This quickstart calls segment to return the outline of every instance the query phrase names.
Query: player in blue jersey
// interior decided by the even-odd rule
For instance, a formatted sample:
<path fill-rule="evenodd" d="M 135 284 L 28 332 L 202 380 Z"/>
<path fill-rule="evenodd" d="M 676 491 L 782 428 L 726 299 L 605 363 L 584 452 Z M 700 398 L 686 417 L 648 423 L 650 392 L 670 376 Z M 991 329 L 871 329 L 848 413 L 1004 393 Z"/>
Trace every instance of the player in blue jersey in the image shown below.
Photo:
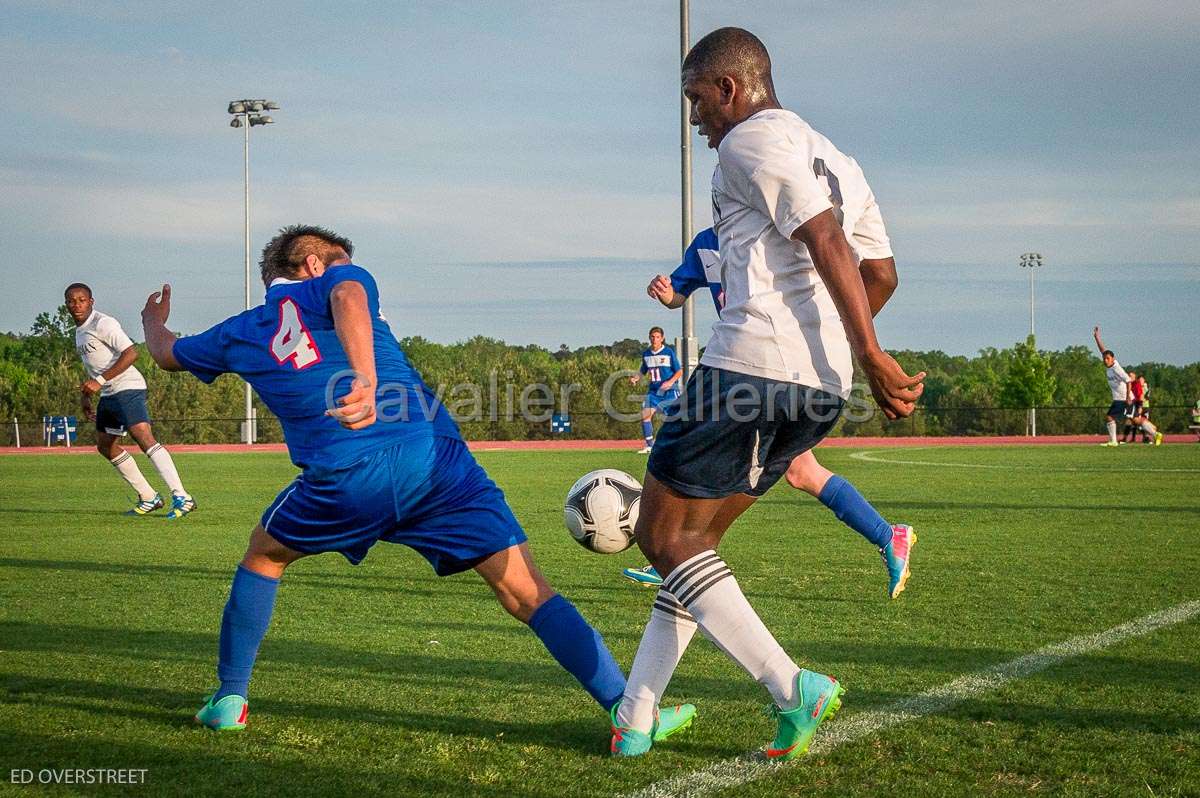
<path fill-rule="evenodd" d="M 381 314 L 375 281 L 365 269 L 351 263 L 350 241 L 319 227 L 296 226 L 283 229 L 265 248 L 260 265 L 267 289 L 264 304 L 239 314 L 198 335 L 178 339 L 165 325 L 170 311 L 170 286 L 150 296 L 142 313 L 147 345 L 156 364 L 169 371 L 186 370 L 208 383 L 227 371 L 244 377 L 280 420 L 291 458 L 302 471 L 265 510 L 236 572 L 221 624 L 217 673 L 221 684 L 195 716 L 198 722 L 217 730 L 245 728 L 248 686 L 258 647 L 268 628 L 280 579 L 289 564 L 307 555 L 336 551 L 356 565 L 378 540 L 405 544 L 423 555 L 441 577 L 473 569 L 490 585 L 504 609 L 530 627 L 554 657 L 606 711 L 615 711 L 626 681 L 601 637 L 566 599 L 555 593 L 532 561 L 523 532 L 500 491 L 468 452 L 455 424 L 408 361 Z M 664 711 L 655 729 L 663 737 L 690 723 L 692 707 Z"/>
<path fill-rule="evenodd" d="M 850 482 L 821 466 L 810 449 L 793 459 L 785 474 L 786 481 L 792 486 L 813 496 L 834 512 L 837 518 L 860 534 L 880 551 L 888 573 L 888 594 L 895 599 L 905 587 L 910 574 L 910 552 L 916 541 L 916 534 L 909 525 L 888 523 Z M 647 288 L 647 294 L 668 308 L 679 308 L 692 293 L 701 288 L 708 288 L 720 316 L 723 298 L 718 239 L 711 227 L 697 234 L 685 252 L 683 263 L 668 276 L 656 275 Z M 860 260 L 860 270 L 864 273 L 872 314 L 876 315 L 890 297 L 896 286 L 895 264 L 893 258 Z M 625 568 L 622 573 L 627 579 L 646 586 L 656 587 L 662 584 L 662 578 L 651 565 L 640 568 Z"/>
<path fill-rule="evenodd" d="M 654 326 L 649 331 L 650 346 L 643 351 L 639 373 L 630 377 L 631 384 L 637 384 L 644 375 L 647 380 L 647 390 L 642 409 L 642 428 L 645 445 L 638 453 L 649 454 L 654 444 L 653 415 L 661 410 L 665 412 L 668 406 L 679 399 L 679 382 L 682 375 L 682 366 L 673 348 L 664 343 L 665 336 L 661 327 Z"/>

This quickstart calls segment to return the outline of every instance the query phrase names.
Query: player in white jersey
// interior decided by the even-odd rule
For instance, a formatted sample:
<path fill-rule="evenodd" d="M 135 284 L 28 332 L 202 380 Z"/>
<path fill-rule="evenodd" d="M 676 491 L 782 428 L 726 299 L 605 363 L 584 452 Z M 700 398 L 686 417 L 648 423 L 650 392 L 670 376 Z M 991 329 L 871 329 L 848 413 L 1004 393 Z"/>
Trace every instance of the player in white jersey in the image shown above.
<path fill-rule="evenodd" d="M 924 374 L 910 376 L 883 350 L 875 336 L 868 293 L 847 239 L 862 225 L 863 258 L 891 256 L 881 225 L 873 232 L 870 217 L 879 210 L 857 164 L 777 102 L 766 47 L 748 31 L 727 27 L 706 35 L 691 49 L 682 66 L 683 91 L 692 105 L 691 122 L 719 153 L 713 180 L 713 211 L 721 256 L 725 306 L 698 368 L 691 376 L 676 415 L 663 424 L 648 464 L 637 527 L 637 542 L 664 580 L 634 661 L 623 700 L 614 710 L 612 753 L 633 756 L 647 752 L 653 741 L 655 708 L 697 627 L 770 692 L 776 706 L 777 732 L 765 755 L 784 760 L 806 751 L 818 726 L 840 706 L 842 687 L 829 676 L 798 668 L 756 614 L 716 549 L 730 524 L 785 473 L 793 460 L 821 440 L 833 427 L 851 390 L 851 352 L 858 358 L 878 404 L 890 419 L 910 415 L 921 393 Z M 824 553 L 813 550 L 813 568 L 820 568 Z"/>
<path fill-rule="evenodd" d="M 1106 370 L 1106 376 L 1110 389 L 1112 400 L 1106 414 L 1106 427 L 1109 439 L 1100 445 L 1108 447 L 1116 447 L 1120 444 L 1117 439 L 1117 420 L 1125 417 L 1127 408 L 1134 403 L 1134 395 L 1130 385 L 1131 379 L 1116 358 L 1112 350 L 1105 347 L 1100 337 L 1100 326 L 1095 326 L 1093 332 L 1094 340 L 1101 354 Z M 1139 415 L 1133 421 L 1159 446 L 1162 441 L 1162 435 L 1147 417 Z"/>
<path fill-rule="evenodd" d="M 126 515 L 145 515 L 164 507 L 163 497 L 150 486 L 131 455 L 120 446 L 120 438 L 129 433 L 153 464 L 172 492 L 172 506 L 167 515 L 171 519 L 182 517 L 196 508 L 195 501 L 184 488 L 170 454 L 153 436 L 146 401 L 146 381 L 135 365 L 137 350 L 116 319 L 95 310 L 91 288 L 82 283 L 72 283 L 64 292 L 66 307 L 76 326 L 76 347 L 89 377 L 81 386 L 83 413 L 96 423 L 97 449 L 138 494 L 138 501 Z M 93 409 L 92 397 L 101 397 Z"/>

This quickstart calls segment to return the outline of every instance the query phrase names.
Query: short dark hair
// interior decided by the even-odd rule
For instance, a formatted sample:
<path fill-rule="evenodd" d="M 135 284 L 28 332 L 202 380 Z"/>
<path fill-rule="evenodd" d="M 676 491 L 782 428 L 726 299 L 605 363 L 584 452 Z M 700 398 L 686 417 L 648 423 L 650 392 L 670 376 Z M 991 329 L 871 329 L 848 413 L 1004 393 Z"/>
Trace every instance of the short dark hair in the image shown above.
<path fill-rule="evenodd" d="M 93 294 L 92 291 L 88 285 L 81 282 L 74 282 L 66 287 L 64 291 L 64 299 L 72 290 L 82 290 L 86 292 L 89 298 L 93 298 Z"/>
<path fill-rule="evenodd" d="M 762 41 L 745 29 L 734 27 L 724 27 L 713 31 L 702 38 L 690 49 L 682 64 L 682 71 L 692 71 L 704 76 L 732 75 L 747 83 L 756 81 L 773 90 L 770 55 Z"/>
<path fill-rule="evenodd" d="M 1102 355 L 1107 357 L 1111 357 L 1115 358 L 1115 355 L 1113 351 L 1107 349 L 1103 351 Z"/>
<path fill-rule="evenodd" d="M 259 264 L 262 278 L 268 286 L 275 278 L 292 278 L 309 254 L 315 254 L 326 266 L 343 256 L 353 256 L 353 245 L 350 240 L 322 227 L 311 225 L 292 225 L 280 229 L 279 233 L 264 247 Z"/>
<path fill-rule="evenodd" d="M 659 326 L 655 326 L 649 329 L 649 335 L 657 332 L 665 337 L 665 333 L 663 329 Z"/>

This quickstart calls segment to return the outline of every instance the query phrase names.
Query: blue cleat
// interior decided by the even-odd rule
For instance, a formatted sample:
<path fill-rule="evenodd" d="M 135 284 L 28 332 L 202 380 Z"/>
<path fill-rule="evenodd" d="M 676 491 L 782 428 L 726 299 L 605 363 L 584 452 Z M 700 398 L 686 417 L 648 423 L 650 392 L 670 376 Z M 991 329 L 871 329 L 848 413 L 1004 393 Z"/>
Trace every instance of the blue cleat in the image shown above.
<path fill-rule="evenodd" d="M 233 731 L 245 729 L 248 714 L 248 702 L 245 697 L 237 695 L 228 695 L 214 703 L 212 699 L 215 693 L 207 697 L 205 705 L 194 715 L 194 721 L 216 731 Z"/>
<path fill-rule="evenodd" d="M 124 515 L 129 516 L 141 516 L 146 515 L 164 507 L 164 501 L 160 494 L 156 493 L 152 500 L 140 500 L 129 510 L 125 511 Z"/>
<path fill-rule="evenodd" d="M 623 569 L 622 574 L 625 578 L 637 584 L 647 587 L 657 587 L 662 585 L 663 579 L 652 565 L 648 565 L 642 568 L 627 568 Z"/>
<path fill-rule="evenodd" d="M 177 519 L 182 517 L 197 509 L 196 501 L 189 495 L 173 495 L 172 506 L 166 517 L 169 519 Z"/>

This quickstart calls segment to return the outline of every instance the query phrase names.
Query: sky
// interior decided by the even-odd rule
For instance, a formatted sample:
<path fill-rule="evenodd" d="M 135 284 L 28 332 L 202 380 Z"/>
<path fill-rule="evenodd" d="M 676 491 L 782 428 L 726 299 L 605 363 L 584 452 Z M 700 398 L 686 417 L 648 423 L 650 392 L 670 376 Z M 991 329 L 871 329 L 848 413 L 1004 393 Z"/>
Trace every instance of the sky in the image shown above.
<path fill-rule="evenodd" d="M 38 312 L 58 306 L 64 285 L 81 279 L 94 287 L 99 308 L 117 316 L 139 340 L 138 312 L 147 294 L 165 280 L 174 286 L 173 328 L 194 333 L 241 309 L 244 273 L 242 131 L 228 128 L 228 100 L 260 96 L 280 103 L 274 124 L 251 133 L 252 247 L 255 256 L 277 228 L 295 222 L 324 224 L 355 240 L 356 261 L 376 274 L 393 332 L 447 342 L 482 335 L 555 348 L 642 337 L 653 323 L 677 332 L 679 316 L 657 307 L 643 292 L 648 279 L 675 266 L 680 253 L 678 5 L 671 2 L 276 2 L 196 4 L 163 0 L 0 0 L 0 238 L 5 256 L 0 330 L 26 331 Z M 725 24 L 758 33 L 771 52 L 779 99 L 860 162 L 880 202 L 897 257 L 901 287 L 876 324 L 885 347 L 968 353 L 1021 340 L 1029 329 L 1029 284 L 1017 259 L 1029 250 L 1045 257 L 1035 288 L 1039 346 L 1090 345 L 1093 324 L 1126 361 L 1200 361 L 1200 6 L 1193 2 L 692 2 L 691 38 Z M 708 183 L 716 157 L 694 133 L 694 230 L 710 225 Z M 702 296 L 696 326 L 702 341 L 714 314 Z"/>

